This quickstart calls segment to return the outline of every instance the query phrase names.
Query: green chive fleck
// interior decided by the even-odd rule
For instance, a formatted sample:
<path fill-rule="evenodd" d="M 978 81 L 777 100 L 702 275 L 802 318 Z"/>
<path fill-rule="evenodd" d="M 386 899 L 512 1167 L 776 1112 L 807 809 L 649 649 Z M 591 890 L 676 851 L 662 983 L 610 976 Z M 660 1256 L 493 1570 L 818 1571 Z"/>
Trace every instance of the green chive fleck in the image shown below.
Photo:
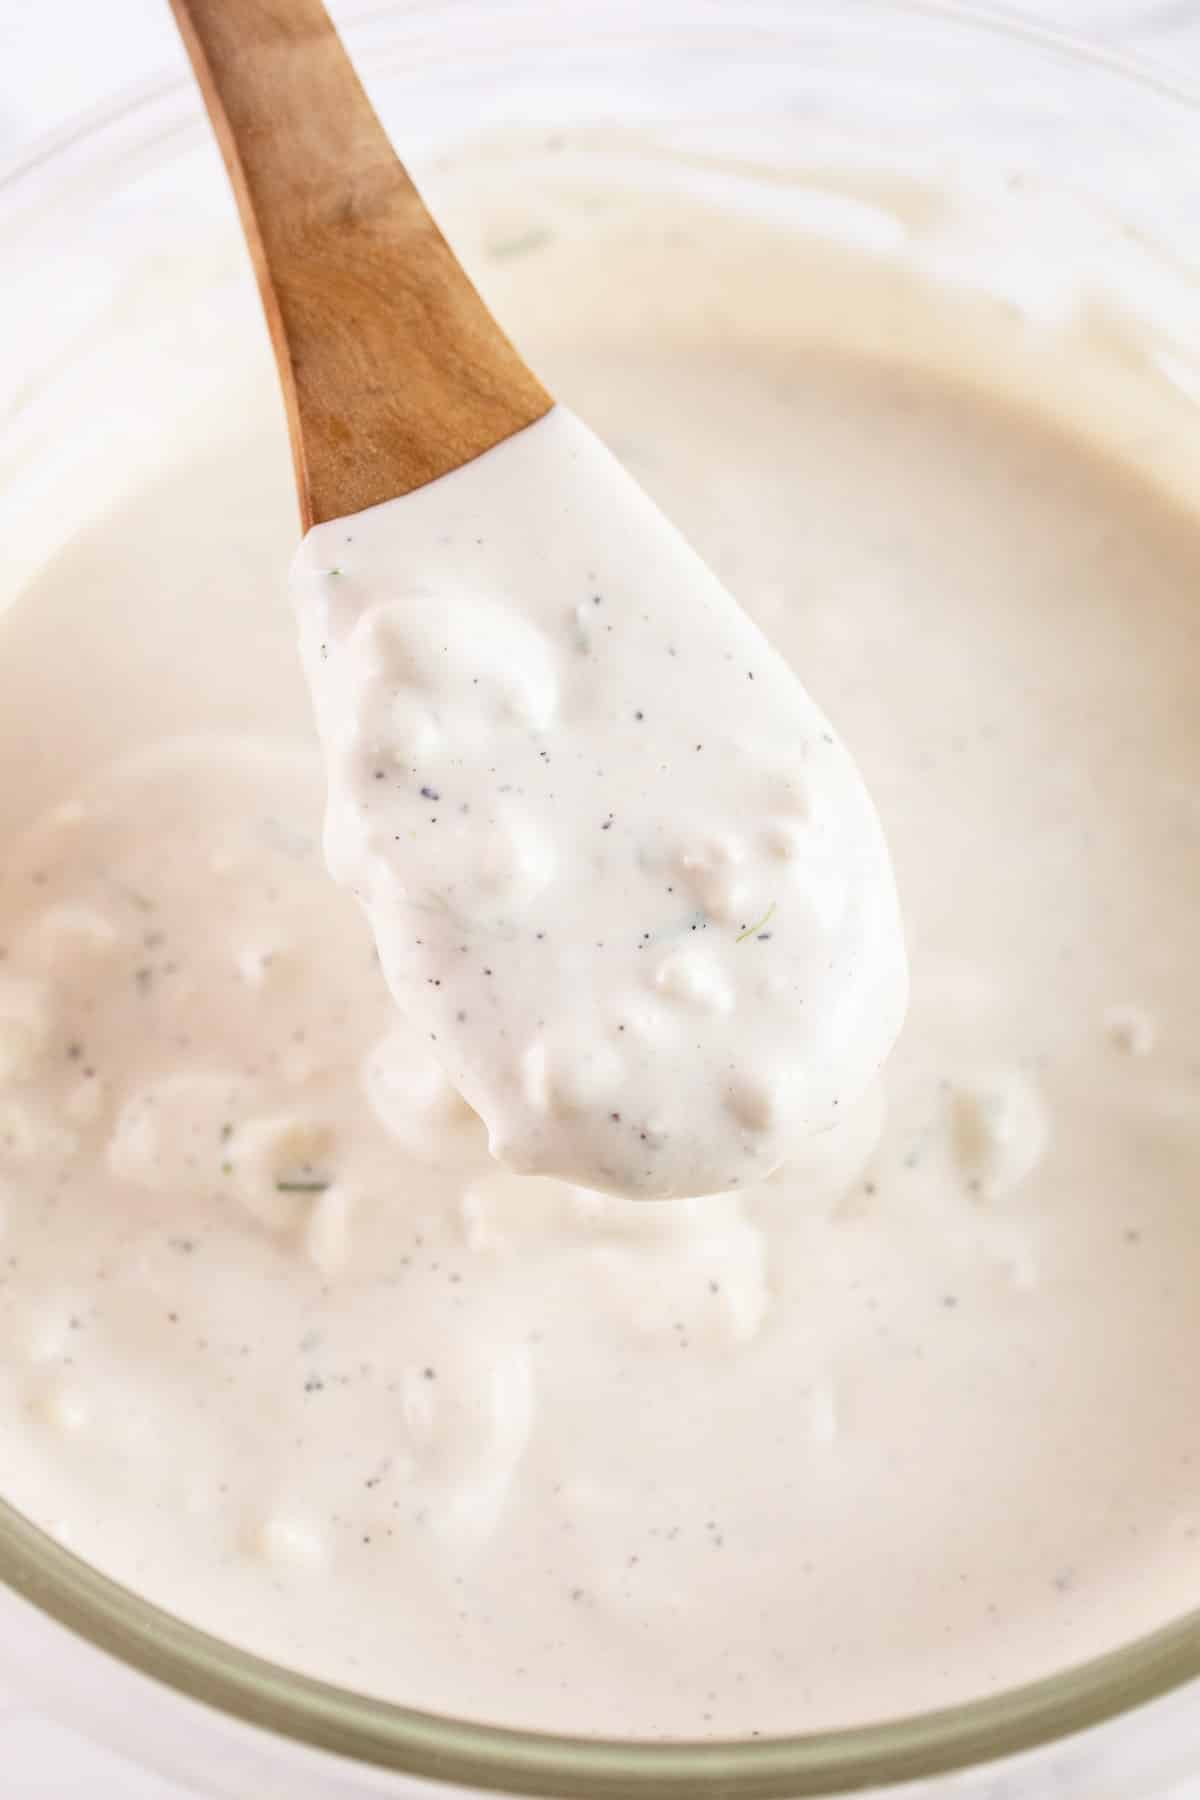
<path fill-rule="evenodd" d="M 769 923 L 776 910 L 776 902 L 772 901 L 764 915 L 755 923 L 747 927 L 740 932 L 736 939 L 738 943 L 759 932 Z"/>

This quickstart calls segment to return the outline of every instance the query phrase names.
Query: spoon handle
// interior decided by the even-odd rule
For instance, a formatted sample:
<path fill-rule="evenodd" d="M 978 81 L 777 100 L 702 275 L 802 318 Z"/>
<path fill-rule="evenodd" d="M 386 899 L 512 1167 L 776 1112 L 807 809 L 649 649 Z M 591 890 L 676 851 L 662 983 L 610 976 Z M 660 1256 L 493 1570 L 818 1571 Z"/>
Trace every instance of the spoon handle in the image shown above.
<path fill-rule="evenodd" d="M 553 400 L 524 364 L 464 273 L 391 146 L 321 0 L 170 0 L 231 178 L 256 272 L 284 392 L 304 527 L 355 512 L 425 485 L 473 459 L 547 413 Z"/>

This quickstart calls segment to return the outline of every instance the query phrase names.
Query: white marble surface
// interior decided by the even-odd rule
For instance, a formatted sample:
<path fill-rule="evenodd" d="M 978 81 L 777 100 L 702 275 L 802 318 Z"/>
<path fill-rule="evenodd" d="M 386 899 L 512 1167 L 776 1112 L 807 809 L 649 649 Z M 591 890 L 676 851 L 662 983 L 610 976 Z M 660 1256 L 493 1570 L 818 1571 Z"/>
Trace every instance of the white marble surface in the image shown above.
<path fill-rule="evenodd" d="M 0 0 L 0 165 L 19 155 L 28 143 L 123 89 L 186 68 L 164 0 Z M 6 1800 L 204 1800 L 91 1745 L 66 1726 L 39 1716 L 0 1690 L 0 1791 Z M 1131 51 L 1200 82 L 1200 0 L 1034 0 L 1008 11 Z M 357 10 L 353 0 L 334 1 L 331 10 L 343 18 Z"/>

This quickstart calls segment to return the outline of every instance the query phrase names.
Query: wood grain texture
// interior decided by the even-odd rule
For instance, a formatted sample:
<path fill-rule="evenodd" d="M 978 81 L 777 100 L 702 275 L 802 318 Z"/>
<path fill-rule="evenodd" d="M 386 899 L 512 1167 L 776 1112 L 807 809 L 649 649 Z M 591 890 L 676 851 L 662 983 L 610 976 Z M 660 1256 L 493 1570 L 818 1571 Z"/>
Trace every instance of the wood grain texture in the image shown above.
<path fill-rule="evenodd" d="M 470 461 L 545 414 L 553 401 L 511 346 L 460 267 L 391 146 L 320 0 L 171 0 L 230 174 L 257 274 L 285 395 L 304 528 L 411 491 Z"/>

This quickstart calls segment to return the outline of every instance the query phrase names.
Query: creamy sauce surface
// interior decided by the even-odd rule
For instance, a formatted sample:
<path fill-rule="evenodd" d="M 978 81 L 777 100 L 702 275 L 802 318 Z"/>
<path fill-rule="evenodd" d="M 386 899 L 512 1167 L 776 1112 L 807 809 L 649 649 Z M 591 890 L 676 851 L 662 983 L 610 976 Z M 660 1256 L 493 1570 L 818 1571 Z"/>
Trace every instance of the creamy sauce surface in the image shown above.
<path fill-rule="evenodd" d="M 263 424 L 272 377 L 225 395 L 223 438 L 178 439 L 179 463 L 61 551 L 2 625 L 0 762 L 21 775 L 0 790 L 0 1491 L 85 1557 L 188 1619 L 292 1666 L 421 1707 L 537 1728 L 650 1736 L 771 1733 L 858 1723 L 993 1692 L 1126 1642 L 1200 1599 L 1196 1166 L 1200 1153 L 1200 977 L 1190 952 L 1200 900 L 1195 630 L 1200 524 L 1124 465 L 1019 401 L 938 375 L 945 338 L 930 322 L 922 366 L 841 354 L 834 342 L 853 301 L 878 318 L 878 267 L 858 269 L 821 345 L 812 315 L 824 261 L 770 226 L 626 195 L 552 215 L 557 235 L 492 258 L 483 176 L 463 173 L 462 216 L 481 220 L 468 256 L 538 366 L 672 517 L 852 743 L 893 848 L 913 970 L 911 1014 L 882 1078 L 783 1170 L 718 1196 L 635 1205 L 575 1183 L 502 1170 L 419 1019 L 398 1016 L 359 907 L 329 881 L 320 851 L 324 781 L 278 573 L 294 526 L 285 447 Z M 637 905 L 604 1018 L 633 1003 L 646 927 Z M 734 821 L 723 762 L 713 788 L 723 831 L 752 838 L 754 884 L 769 866 L 757 812 Z M 637 999 L 681 1037 L 691 1006 L 647 977 Z M 784 858 L 744 914 L 809 891 Z M 721 972 L 765 951 L 735 905 Z M 441 882 L 452 864 L 430 827 L 419 864 Z M 519 665 L 492 659 L 493 699 Z"/>
<path fill-rule="evenodd" d="M 879 822 L 848 755 L 779 654 L 594 435 L 562 406 L 476 461 L 420 491 L 308 533 L 291 576 L 331 784 L 326 839 L 331 867 L 364 901 L 397 1005 L 489 1126 L 492 1154 L 507 1165 L 637 1197 L 681 1197 L 737 1188 L 769 1174 L 858 1101 L 894 1043 L 906 1002 L 906 968 L 895 888 Z"/>

